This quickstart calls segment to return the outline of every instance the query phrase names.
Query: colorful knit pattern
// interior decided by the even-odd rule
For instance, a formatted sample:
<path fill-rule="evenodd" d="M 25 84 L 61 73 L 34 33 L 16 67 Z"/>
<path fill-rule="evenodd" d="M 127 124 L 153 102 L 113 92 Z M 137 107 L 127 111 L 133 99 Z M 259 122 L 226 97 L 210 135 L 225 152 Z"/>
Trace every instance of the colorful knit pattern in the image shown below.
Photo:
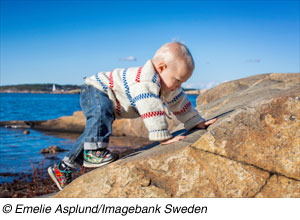
<path fill-rule="evenodd" d="M 121 114 L 121 106 L 119 101 L 116 97 L 116 113 L 120 118 Z"/>
<path fill-rule="evenodd" d="M 137 72 L 136 79 L 135 81 L 138 82 L 140 82 L 140 78 L 142 69 L 144 67 L 140 67 Z"/>
<path fill-rule="evenodd" d="M 123 83 L 125 88 L 125 92 L 127 97 L 130 102 L 131 106 L 135 107 L 135 103 L 133 101 L 131 96 L 130 91 L 127 80 L 126 76 L 127 70 L 126 68 L 123 72 L 122 79 L 123 79 Z"/>
<path fill-rule="evenodd" d="M 112 72 L 113 73 L 111 70 L 109 77 L 109 85 L 112 90 L 114 86 L 113 76 Z"/>
<path fill-rule="evenodd" d="M 191 102 L 187 102 L 189 103 L 185 104 L 183 108 L 179 111 L 173 112 L 174 115 L 178 115 L 183 114 L 186 112 L 187 112 L 187 111 L 191 106 Z"/>
<path fill-rule="evenodd" d="M 152 79 L 152 82 L 155 83 L 156 83 L 158 78 L 158 74 L 156 73 L 155 73 Z"/>
<path fill-rule="evenodd" d="M 91 85 L 105 93 L 106 93 L 113 103 L 116 118 L 132 118 L 143 117 L 145 125 L 149 131 L 149 139 L 154 141 L 167 139 L 171 137 L 171 134 L 167 131 L 168 125 L 162 99 L 164 100 L 169 109 L 187 128 L 191 128 L 202 120 L 201 117 L 194 117 L 200 114 L 194 109 L 182 90 L 177 89 L 174 91 L 166 93 L 161 91 L 159 74 L 156 72 L 151 60 L 149 60 L 141 67 L 128 68 L 124 69 L 118 68 L 111 71 L 99 74 L 96 74 L 96 77 L 88 77 L 84 80 L 87 85 Z"/>
<path fill-rule="evenodd" d="M 148 112 L 144 114 L 141 115 L 142 118 L 145 119 L 153 117 L 162 116 L 166 115 L 165 114 L 165 112 L 163 111 L 156 111 L 152 112 Z"/>
<path fill-rule="evenodd" d="M 108 91 L 108 87 L 101 81 L 99 77 L 99 73 L 95 75 L 96 80 L 97 80 L 105 91 L 106 93 Z"/>
<path fill-rule="evenodd" d="M 113 72 L 112 70 L 109 75 L 109 86 L 115 98 L 116 102 L 116 107 L 115 111 L 118 116 L 121 117 L 121 107 L 120 103 L 115 94 L 113 90 L 114 88 Z"/>
<path fill-rule="evenodd" d="M 174 97 L 171 101 L 167 102 L 167 104 L 172 104 L 178 101 L 179 99 L 184 93 L 182 90 L 179 94 Z"/>
<path fill-rule="evenodd" d="M 141 100 L 145 99 L 154 98 L 158 98 L 159 100 L 159 95 L 154 94 L 150 93 L 143 93 L 137 96 L 132 99 L 134 103 L 135 103 Z"/>

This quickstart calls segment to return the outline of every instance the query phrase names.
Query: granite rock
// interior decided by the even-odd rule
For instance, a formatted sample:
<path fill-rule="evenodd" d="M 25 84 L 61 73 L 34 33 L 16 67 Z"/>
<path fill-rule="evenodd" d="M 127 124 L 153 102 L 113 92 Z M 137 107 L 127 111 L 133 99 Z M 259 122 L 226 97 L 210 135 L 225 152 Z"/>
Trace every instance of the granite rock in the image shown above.
<path fill-rule="evenodd" d="M 260 198 L 300 198 L 300 181 L 297 181 L 283 176 L 273 175 L 274 176 L 270 176 L 270 178 L 267 182 L 267 183 L 263 188 L 255 197 Z"/>
<path fill-rule="evenodd" d="M 231 84 L 236 85 L 248 85 L 243 87 L 234 86 L 234 93 L 226 96 L 219 95 L 220 88 L 217 87 L 209 91 L 211 95 L 215 89 L 215 94 L 220 96 L 220 99 L 206 103 L 199 98 L 198 101 L 199 105 L 198 108 L 200 112 L 206 111 L 206 116 L 210 117 L 218 114 L 221 110 L 225 111 L 231 109 L 236 109 L 229 115 L 220 119 L 210 127 L 209 131 L 193 144 L 193 147 L 217 154 L 233 160 L 253 165 L 272 173 L 277 173 L 295 179 L 300 180 L 300 74 L 269 74 L 250 77 L 249 80 L 253 84 L 247 83 L 247 78 L 240 81 L 225 83 L 230 87 Z M 219 86 L 227 91 L 224 85 Z M 210 110 L 205 111 L 209 105 Z"/>
<path fill-rule="evenodd" d="M 253 197 L 265 183 L 269 176 L 269 173 L 256 168 L 250 165 L 240 163 L 217 155 L 192 148 L 188 142 L 181 142 L 171 145 L 160 145 L 133 156 L 121 159 L 104 167 L 94 170 L 75 180 L 62 191 L 57 194 L 56 197 Z"/>

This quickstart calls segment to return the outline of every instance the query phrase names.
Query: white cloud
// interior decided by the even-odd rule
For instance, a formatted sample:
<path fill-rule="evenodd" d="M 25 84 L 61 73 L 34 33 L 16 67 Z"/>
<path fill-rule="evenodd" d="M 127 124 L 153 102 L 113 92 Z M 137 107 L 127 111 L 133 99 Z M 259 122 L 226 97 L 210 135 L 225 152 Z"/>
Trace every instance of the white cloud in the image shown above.
<path fill-rule="evenodd" d="M 137 59 L 136 58 L 132 56 L 127 56 L 129 57 L 120 58 L 120 60 L 125 61 L 136 61 Z"/>

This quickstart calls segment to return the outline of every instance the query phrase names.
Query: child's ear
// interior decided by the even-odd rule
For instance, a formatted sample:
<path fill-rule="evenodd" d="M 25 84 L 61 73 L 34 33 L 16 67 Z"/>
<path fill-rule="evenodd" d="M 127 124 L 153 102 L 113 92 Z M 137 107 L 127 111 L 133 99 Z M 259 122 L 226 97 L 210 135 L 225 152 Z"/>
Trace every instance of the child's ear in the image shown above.
<path fill-rule="evenodd" d="M 162 62 L 163 63 L 159 63 L 158 68 L 158 72 L 161 74 L 167 67 L 167 65 L 166 64 Z"/>

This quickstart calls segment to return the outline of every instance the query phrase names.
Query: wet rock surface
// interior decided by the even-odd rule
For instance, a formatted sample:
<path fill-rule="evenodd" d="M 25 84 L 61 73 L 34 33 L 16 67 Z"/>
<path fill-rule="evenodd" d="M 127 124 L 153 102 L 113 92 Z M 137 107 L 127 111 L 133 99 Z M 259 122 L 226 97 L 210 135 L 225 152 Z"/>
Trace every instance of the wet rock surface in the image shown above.
<path fill-rule="evenodd" d="M 38 166 L 32 167 L 33 169 L 32 173 L 11 173 L 7 172 L 3 173 L 0 173 L 0 176 L 5 177 L 14 177 L 14 180 L 12 182 L 2 183 L 0 185 L 0 197 L 14 198 L 18 198 L 45 197 L 54 196 L 58 191 L 58 189 L 54 182 L 51 180 L 47 172 L 47 167 L 44 167 L 43 162 Z M 133 153 L 144 146 L 153 143 L 144 138 L 130 137 L 119 136 L 121 137 L 110 136 L 109 149 L 114 152 L 116 152 L 121 158 L 129 154 Z M 67 139 L 76 140 L 80 135 L 79 133 L 55 132 L 46 132 L 47 135 L 54 136 Z M 76 170 L 73 173 L 73 178 L 76 178 L 95 169 L 96 168 L 84 168 L 86 169 Z M 45 156 L 48 160 L 52 160 L 54 164 L 58 160 L 59 162 L 58 153 L 52 154 L 46 153 Z"/>
<path fill-rule="evenodd" d="M 51 146 L 47 148 L 41 150 L 40 153 L 45 154 L 53 154 L 61 152 L 67 151 L 67 150 L 60 148 L 57 146 Z"/>
<path fill-rule="evenodd" d="M 222 84 L 198 97 L 198 109 L 205 118 L 210 118 L 233 109 L 234 111 L 220 119 L 206 130 L 196 130 L 185 133 L 186 137 L 183 141 L 168 145 L 153 144 L 145 147 L 131 155 L 123 158 L 106 166 L 94 170 L 76 179 L 62 191 L 58 193 L 55 197 L 299 197 L 300 169 L 300 74 L 263 74 Z"/>
<path fill-rule="evenodd" d="M 30 131 L 26 129 L 26 130 L 23 131 L 23 134 L 28 135 L 30 134 Z"/>

